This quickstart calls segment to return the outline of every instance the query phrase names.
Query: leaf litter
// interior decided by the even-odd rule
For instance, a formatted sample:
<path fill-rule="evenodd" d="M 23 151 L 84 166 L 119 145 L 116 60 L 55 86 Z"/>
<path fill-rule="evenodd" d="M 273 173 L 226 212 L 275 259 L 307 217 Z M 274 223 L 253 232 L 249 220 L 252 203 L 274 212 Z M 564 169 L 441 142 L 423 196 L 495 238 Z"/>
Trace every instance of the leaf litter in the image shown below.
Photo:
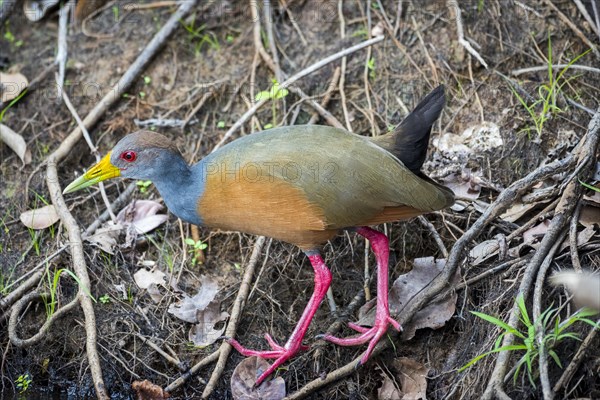
<path fill-rule="evenodd" d="M 197 293 L 191 297 L 184 293 L 183 298 L 180 302 L 172 304 L 168 307 L 168 312 L 177 318 L 186 322 L 194 324 L 189 333 L 189 340 L 193 342 L 195 346 L 205 347 L 217 341 L 222 335 L 225 329 L 225 325 L 219 329 L 215 329 L 215 326 L 229 317 L 229 313 L 220 311 L 221 302 L 215 299 L 219 289 L 216 279 L 208 276 L 202 275 L 200 278 L 202 285 Z"/>

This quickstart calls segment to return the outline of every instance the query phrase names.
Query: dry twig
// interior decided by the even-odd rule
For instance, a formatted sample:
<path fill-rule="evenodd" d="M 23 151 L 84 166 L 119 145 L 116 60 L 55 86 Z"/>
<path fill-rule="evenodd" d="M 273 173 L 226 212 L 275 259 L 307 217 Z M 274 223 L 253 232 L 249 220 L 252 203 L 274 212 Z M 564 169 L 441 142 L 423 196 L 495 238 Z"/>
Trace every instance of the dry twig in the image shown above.
<path fill-rule="evenodd" d="M 459 6 L 457 0 L 447 0 L 447 6 L 454 11 L 455 17 L 455 21 L 457 29 L 458 42 L 474 57 L 487 69 L 488 65 L 479 54 L 471 45 L 465 38 L 464 33 L 462 21 L 461 11 Z"/>

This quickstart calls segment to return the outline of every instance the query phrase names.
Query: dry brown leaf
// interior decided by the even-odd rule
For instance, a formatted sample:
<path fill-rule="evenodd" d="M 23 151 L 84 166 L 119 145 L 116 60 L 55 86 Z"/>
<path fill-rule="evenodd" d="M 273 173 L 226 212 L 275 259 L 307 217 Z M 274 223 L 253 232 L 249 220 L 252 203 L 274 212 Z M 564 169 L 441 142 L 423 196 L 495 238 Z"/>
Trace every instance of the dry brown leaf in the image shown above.
<path fill-rule="evenodd" d="M 551 223 L 551 219 L 546 219 L 539 224 L 534 226 L 523 233 L 523 239 L 524 243 L 529 244 L 536 242 L 541 240 L 548 230 Z"/>
<path fill-rule="evenodd" d="M 517 202 L 507 209 L 504 213 L 500 215 L 500 218 L 508 222 L 514 222 L 516 221 L 529 211 L 534 208 L 537 204 L 533 203 L 528 203 L 526 204 Z"/>
<path fill-rule="evenodd" d="M 197 294 L 192 297 L 189 296 L 184 293 L 183 298 L 179 303 L 174 303 L 169 306 L 168 312 L 178 318 L 186 322 L 195 323 L 199 322 L 197 318 L 198 311 L 203 311 L 214 300 L 219 288 L 217 282 L 214 278 L 202 275 L 201 278 L 202 285 Z"/>
<path fill-rule="evenodd" d="M 581 210 L 580 216 L 579 218 L 579 222 L 586 227 L 592 227 L 595 225 L 600 225 L 600 208 L 588 205 L 584 205 Z"/>
<path fill-rule="evenodd" d="M 191 329 L 189 333 L 189 340 L 194 343 L 195 346 L 204 347 L 213 344 L 222 336 L 226 326 L 224 323 L 221 329 L 215 329 L 215 325 L 225 320 L 230 316 L 226 311 L 220 312 L 220 302 L 213 301 L 203 310 L 198 310 L 197 315 L 197 322 Z"/>
<path fill-rule="evenodd" d="M 378 390 L 378 400 L 402 400 L 403 393 L 396 385 L 392 379 L 386 374 L 382 374 L 383 380 L 382 386 Z"/>
<path fill-rule="evenodd" d="M 150 271 L 143 268 L 134 273 L 134 280 L 138 286 L 143 289 L 148 289 L 152 284 L 159 285 L 165 285 L 165 274 L 157 269 Z"/>
<path fill-rule="evenodd" d="M 500 247 L 497 239 L 491 239 L 480 243 L 472 249 L 469 253 L 469 259 L 472 260 L 471 264 L 475 266 L 480 264 L 498 253 Z"/>
<path fill-rule="evenodd" d="M 0 103 L 5 103 L 10 101 L 17 97 L 23 90 L 27 88 L 28 84 L 27 78 L 23 75 L 19 73 L 6 73 L 0 72 Z"/>
<path fill-rule="evenodd" d="M 21 213 L 20 218 L 21 222 L 27 227 L 33 229 L 39 230 L 40 229 L 44 229 L 56 223 L 59 219 L 58 213 L 53 205 L 46 205 L 46 206 L 36 209 L 26 211 Z"/>
<path fill-rule="evenodd" d="M 582 230 L 577 233 L 576 242 L 577 247 L 583 246 L 588 243 L 593 238 L 595 234 L 595 230 L 593 224 L 592 226 L 586 227 Z M 570 246 L 570 242 L 568 237 L 566 237 L 561 244 L 560 251 L 562 251 L 566 248 Z"/>
<path fill-rule="evenodd" d="M 475 200 L 479 197 L 481 190 L 481 186 L 478 185 L 471 181 L 465 181 L 458 177 L 457 178 L 453 173 L 450 177 L 454 176 L 454 181 L 445 181 L 445 186 L 452 190 L 458 199 Z"/>
<path fill-rule="evenodd" d="M 238 400 L 278 400 L 283 399 L 286 395 L 285 382 L 282 377 L 277 377 L 271 380 L 264 381 L 259 387 L 255 387 L 256 379 L 269 367 L 269 363 L 263 359 L 258 357 L 249 357 L 240 362 L 235 369 L 231 378 L 231 390 L 233 399 Z"/>
<path fill-rule="evenodd" d="M 160 292 L 158 285 L 153 283 L 154 284 L 150 284 L 146 290 L 153 302 L 157 304 L 160 303 L 163 298 L 163 296 Z"/>
<path fill-rule="evenodd" d="M 427 380 L 427 376 L 429 369 L 420 363 L 409 358 L 401 357 L 393 361 L 395 369 L 399 371 L 398 377 L 399 377 L 401 383 L 403 395 L 402 400 L 426 400 Z"/>
<path fill-rule="evenodd" d="M 92 235 L 85 237 L 86 241 L 97 246 L 105 252 L 109 254 L 114 254 L 114 250 L 117 245 L 117 240 L 119 236 L 120 232 L 123 228 L 122 225 L 109 222 L 103 227 L 96 230 Z"/>
<path fill-rule="evenodd" d="M 24 166 L 30 163 L 32 158 L 31 153 L 27 148 L 25 140 L 18 134 L 4 124 L 0 124 L 0 141 L 4 142 L 7 146 L 13 150 L 21 160 Z"/>
<path fill-rule="evenodd" d="M 583 196 L 583 199 L 589 202 L 597 205 L 600 206 L 600 192 L 596 191 L 590 191 L 591 193 L 591 195 L 587 195 L 587 194 Z M 600 187 L 598 187 L 598 184 L 594 185 L 594 186 L 600 190 Z"/>
<path fill-rule="evenodd" d="M 134 200 L 126 207 L 119 212 L 117 216 L 117 221 L 125 225 L 132 225 L 135 229 L 137 234 L 144 234 L 149 232 L 162 224 L 168 220 L 168 216 L 165 214 L 156 214 L 164 208 L 160 203 L 150 200 Z"/>
<path fill-rule="evenodd" d="M 431 282 L 441 271 L 445 265 L 446 259 L 434 260 L 433 257 L 415 258 L 413 269 L 409 272 L 400 276 L 393 284 L 389 294 L 389 308 L 392 315 L 398 314 L 412 298 Z M 409 323 L 403 326 L 402 338 L 407 341 L 414 337 L 416 330 L 424 328 L 436 329 L 442 327 L 454 315 L 457 294 L 453 293 L 440 301 L 432 302 L 415 314 Z M 376 301 L 371 301 L 364 305 L 359 312 L 359 318 L 357 325 L 372 326 L 374 321 Z M 460 274 L 458 270 L 450 282 L 450 286 L 456 285 L 460 279 Z"/>
<path fill-rule="evenodd" d="M 554 286 L 564 285 L 570 293 L 574 296 L 574 300 L 578 306 L 585 306 L 600 311 L 600 274 L 596 273 L 586 272 L 579 273 L 573 270 L 565 270 L 554 274 L 550 277 L 550 281 Z"/>
<path fill-rule="evenodd" d="M 136 393 L 136 400 L 162 400 L 166 399 L 170 397 L 169 393 L 165 391 L 159 386 L 147 380 L 142 381 L 134 381 L 132 384 L 132 388 Z"/>

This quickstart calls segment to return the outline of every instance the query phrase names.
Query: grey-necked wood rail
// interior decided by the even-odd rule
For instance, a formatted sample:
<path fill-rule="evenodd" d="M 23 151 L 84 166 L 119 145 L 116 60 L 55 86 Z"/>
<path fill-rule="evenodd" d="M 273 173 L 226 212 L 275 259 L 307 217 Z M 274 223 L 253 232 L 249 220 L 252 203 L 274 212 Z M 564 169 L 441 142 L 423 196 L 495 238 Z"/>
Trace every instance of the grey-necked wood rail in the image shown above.
<path fill-rule="evenodd" d="M 257 379 L 257 386 L 279 366 L 303 348 L 302 341 L 312 319 L 329 288 L 332 276 L 320 253 L 320 247 L 342 230 L 353 231 L 369 240 L 377 260 L 377 306 L 374 326 L 368 329 L 351 323 L 351 328 L 359 332 L 359 336 L 343 339 L 324 334 L 324 339 L 342 346 L 358 345 L 370 342 L 360 362 L 366 362 L 377 343 L 391 325 L 399 330 L 401 325 L 390 317 L 388 306 L 388 241 L 387 236 L 367 226 L 406 219 L 450 206 L 455 201 L 452 192 L 428 178 L 420 170 L 425 159 L 432 125 L 438 118 L 445 103 L 444 88 L 440 86 L 434 90 L 390 133 L 375 137 L 365 137 L 332 127 L 311 125 L 274 128 L 237 139 L 193 165 L 188 165 L 174 144 L 163 135 L 148 131 L 139 131 L 126 136 L 96 165 L 68 186 L 64 192 L 68 193 L 107 179 L 119 176 L 153 181 L 170 211 L 183 220 L 194 224 L 267 236 L 296 245 L 306 253 L 315 271 L 315 288 L 306 308 L 287 342 L 281 347 L 269 334 L 264 335 L 272 350 L 260 351 L 247 349 L 231 338 L 229 342 L 243 355 L 275 359 L 274 363 Z"/>

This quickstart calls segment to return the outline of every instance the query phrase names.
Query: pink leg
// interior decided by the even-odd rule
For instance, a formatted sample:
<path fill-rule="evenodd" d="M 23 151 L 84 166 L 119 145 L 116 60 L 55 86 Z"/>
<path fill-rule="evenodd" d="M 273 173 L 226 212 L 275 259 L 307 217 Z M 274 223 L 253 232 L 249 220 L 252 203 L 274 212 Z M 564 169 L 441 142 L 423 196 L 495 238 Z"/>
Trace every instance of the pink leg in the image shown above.
<path fill-rule="evenodd" d="M 320 254 L 316 251 L 306 252 L 315 272 L 315 287 L 312 295 L 300 319 L 290 337 L 284 346 L 280 346 L 274 341 L 270 335 L 266 334 L 265 337 L 272 350 L 270 351 L 259 351 L 246 349 L 234 339 L 227 340 L 235 349 L 245 356 L 257 356 L 263 358 L 275 358 L 274 363 L 256 380 L 256 386 L 258 386 L 272 373 L 282 364 L 289 359 L 300 350 L 306 350 L 307 346 L 302 346 L 302 341 L 310 324 L 312 319 L 324 297 L 330 285 L 332 276 Z"/>
<path fill-rule="evenodd" d="M 360 359 L 361 364 L 366 363 L 374 348 L 380 339 L 387 331 L 388 325 L 392 325 L 396 330 L 401 330 L 400 324 L 391 318 L 389 311 L 388 298 L 388 268 L 389 246 L 387 237 L 382 233 L 367 227 L 361 227 L 356 229 L 357 233 L 369 240 L 377 261 L 377 302 L 375 322 L 373 327 L 369 329 L 351 323 L 349 326 L 361 334 L 355 337 L 342 339 L 329 335 L 323 335 L 322 338 L 336 344 L 344 346 L 351 346 L 363 344 L 369 342 L 368 348 Z"/>

